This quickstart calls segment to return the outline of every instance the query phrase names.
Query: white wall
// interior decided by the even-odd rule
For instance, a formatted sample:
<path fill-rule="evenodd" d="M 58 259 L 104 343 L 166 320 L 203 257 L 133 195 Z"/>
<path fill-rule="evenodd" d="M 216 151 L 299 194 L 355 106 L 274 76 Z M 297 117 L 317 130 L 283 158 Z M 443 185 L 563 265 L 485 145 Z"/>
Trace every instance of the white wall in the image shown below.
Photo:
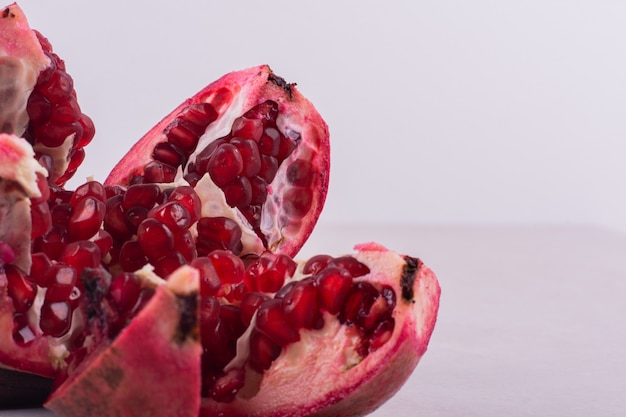
<path fill-rule="evenodd" d="M 68 63 L 83 109 L 97 121 L 98 139 L 88 150 L 87 164 L 78 174 L 103 179 L 111 166 L 136 139 L 187 96 L 228 71 L 265 63 L 289 81 L 297 81 L 302 92 L 315 103 L 331 127 L 333 166 L 331 188 L 322 222 L 466 223 L 507 222 L 592 223 L 626 230 L 626 23 L 626 2 L 604 0 L 464 1 L 284 1 L 243 2 L 206 1 L 172 2 L 158 1 L 106 2 L 21 0 L 32 26 L 45 33 Z"/>

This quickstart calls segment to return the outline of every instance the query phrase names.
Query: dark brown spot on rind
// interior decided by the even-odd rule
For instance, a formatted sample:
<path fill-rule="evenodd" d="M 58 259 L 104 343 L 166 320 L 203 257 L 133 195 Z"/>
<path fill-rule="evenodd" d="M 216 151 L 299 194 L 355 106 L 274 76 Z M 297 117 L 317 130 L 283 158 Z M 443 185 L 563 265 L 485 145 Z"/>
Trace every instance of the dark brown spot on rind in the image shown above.
<path fill-rule="evenodd" d="M 404 259 L 406 263 L 403 268 L 402 275 L 400 283 L 402 290 L 402 298 L 408 302 L 410 302 L 413 300 L 414 296 L 413 286 L 419 269 L 422 263 L 418 258 L 414 258 L 409 256 L 405 256 Z"/>
<path fill-rule="evenodd" d="M 283 89 L 288 95 L 290 99 L 293 97 L 293 93 L 292 89 L 297 85 L 294 83 L 289 83 L 285 81 L 282 77 L 278 76 L 272 72 L 268 75 L 268 81 L 272 82 L 276 85 Z"/>
<path fill-rule="evenodd" d="M 124 378 L 124 370 L 119 367 L 102 367 L 100 373 L 102 378 L 111 389 L 111 390 L 115 391 L 123 380 Z"/>
<path fill-rule="evenodd" d="M 8 7 L 4 9 L 2 13 L 2 18 L 6 18 L 8 17 L 10 13 L 10 9 Z"/>
<path fill-rule="evenodd" d="M 180 319 L 175 337 L 175 341 L 180 344 L 184 343 L 189 337 L 193 340 L 199 340 L 198 319 L 198 293 L 193 293 L 186 296 L 177 296 L 177 301 L 180 313 Z"/>

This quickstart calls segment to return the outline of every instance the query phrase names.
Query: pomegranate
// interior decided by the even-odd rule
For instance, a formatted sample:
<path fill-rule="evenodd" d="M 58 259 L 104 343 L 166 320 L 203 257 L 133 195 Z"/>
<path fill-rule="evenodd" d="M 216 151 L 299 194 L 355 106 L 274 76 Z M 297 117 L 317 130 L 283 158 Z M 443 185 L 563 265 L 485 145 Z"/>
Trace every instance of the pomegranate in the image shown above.
<path fill-rule="evenodd" d="M 40 377 L 54 379 L 47 405 L 60 416 L 109 415 L 295 415 L 362 415 L 378 407 L 402 385 L 426 349 L 438 310 L 439 289 L 435 275 L 417 259 L 396 254 L 376 244 L 359 245 L 355 255 L 336 257 L 321 254 L 299 264 L 293 259 L 311 232 L 324 204 L 329 176 L 329 131 L 323 119 L 298 90 L 263 65 L 225 75 L 176 108 L 133 146 L 103 183 L 91 180 L 71 191 L 63 186 L 76 171 L 95 132 L 92 121 L 80 110 L 71 78 L 47 39 L 30 29 L 22 11 L 14 3 L 0 12 L 0 289 L 0 382 L 11 378 L 32 391 L 51 388 Z M 0 405 L 22 405 L 8 398 L 0 391 Z"/>

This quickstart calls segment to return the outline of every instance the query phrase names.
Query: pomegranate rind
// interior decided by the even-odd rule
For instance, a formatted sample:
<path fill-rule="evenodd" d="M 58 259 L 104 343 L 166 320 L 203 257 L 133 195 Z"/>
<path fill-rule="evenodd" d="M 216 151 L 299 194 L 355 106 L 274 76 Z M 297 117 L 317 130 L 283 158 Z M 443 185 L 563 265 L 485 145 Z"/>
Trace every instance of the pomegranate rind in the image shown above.
<path fill-rule="evenodd" d="M 416 260 L 416 271 L 410 279 L 413 296 L 409 299 L 399 297 L 393 316 L 396 324 L 391 338 L 381 347 L 362 358 L 355 353 L 355 337 L 348 327 L 339 324 L 337 320 L 328 315 L 324 329 L 319 331 L 305 330 L 300 333 L 301 341 L 288 346 L 264 374 L 258 391 L 250 398 L 246 398 L 245 387 L 232 403 L 220 403 L 210 399 L 203 399 L 200 416 L 226 415 L 234 417 L 253 416 L 263 417 L 294 416 L 354 417 L 365 415 L 375 410 L 398 391 L 412 373 L 426 350 L 435 325 L 439 305 L 440 287 L 434 273 L 420 261 Z M 371 274 L 355 279 L 377 284 L 391 286 L 397 294 L 403 294 L 403 286 L 407 285 L 405 267 L 407 263 L 405 258 L 376 244 L 358 245 L 359 251 L 355 257 L 370 268 Z"/>
<path fill-rule="evenodd" d="M 17 4 L 14 3 L 0 10 L 0 94 L 3 98 L 0 118 L 0 131 L 7 133 L 14 133 L 20 137 L 25 131 L 28 123 L 28 115 L 26 109 L 27 100 L 36 83 L 39 73 L 50 65 L 50 60 L 44 53 L 35 34 L 30 28 L 24 13 Z"/>
<path fill-rule="evenodd" d="M 197 325 L 199 318 L 197 308 L 199 273 L 191 267 L 182 267 L 170 277 L 168 282 L 158 286 L 155 295 L 145 307 L 110 345 L 98 350 L 52 394 L 44 406 L 60 417 L 108 416 L 113 417 L 169 416 L 176 417 L 197 417 L 200 404 L 200 363 L 201 349 Z M 193 317 L 193 326 L 189 327 L 191 313 Z"/>
<path fill-rule="evenodd" d="M 211 103 L 218 114 L 218 119 L 208 127 L 200 141 L 199 148 L 229 132 L 234 119 L 253 107 L 269 99 L 278 103 L 279 114 L 277 124 L 282 133 L 297 132 L 300 136 L 300 143 L 294 152 L 281 165 L 274 180 L 269 186 L 270 194 L 263 208 L 261 226 L 267 245 L 266 250 L 291 256 L 296 255 L 310 234 L 322 210 L 328 189 L 330 164 L 329 128 L 311 102 L 304 97 L 293 84 L 289 84 L 273 73 L 269 66 L 262 65 L 224 75 L 181 104 L 162 120 L 137 142 L 113 169 L 104 184 L 128 187 L 132 177 L 143 174 L 143 167 L 152 160 L 152 152 L 155 145 L 166 140 L 163 132 L 167 125 L 188 105 L 200 103 Z M 315 174 L 311 180 L 311 197 L 310 208 L 301 218 L 295 218 L 288 211 L 283 196 L 289 187 L 286 178 L 287 166 L 297 158 L 304 158 L 313 165 Z M 207 194 L 201 190 L 196 190 L 201 195 Z M 203 180 L 197 185 L 202 187 Z"/>

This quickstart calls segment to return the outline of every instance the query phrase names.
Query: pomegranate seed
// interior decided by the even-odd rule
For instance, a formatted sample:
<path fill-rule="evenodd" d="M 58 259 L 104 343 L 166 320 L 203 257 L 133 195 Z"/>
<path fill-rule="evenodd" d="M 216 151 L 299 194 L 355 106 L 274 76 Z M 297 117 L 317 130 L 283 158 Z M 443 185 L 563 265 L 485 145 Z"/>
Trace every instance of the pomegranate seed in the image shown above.
<path fill-rule="evenodd" d="M 42 236 L 49 231 L 52 225 L 52 219 L 48 203 L 44 202 L 36 205 L 31 206 L 31 238 L 33 239 Z"/>
<path fill-rule="evenodd" d="M 133 272 L 138 270 L 148 263 L 148 260 L 144 254 L 138 241 L 126 241 L 122 246 L 120 250 L 119 257 L 119 262 L 122 269 L 126 272 Z"/>
<path fill-rule="evenodd" d="M 292 327 L 296 329 L 312 329 L 320 325 L 321 316 L 318 305 L 317 296 L 317 290 L 313 280 L 304 280 L 296 283 L 284 297 L 282 303 L 285 317 Z"/>
<path fill-rule="evenodd" d="M 144 168 L 144 179 L 146 183 L 169 183 L 175 180 L 178 168 L 165 163 L 159 161 L 153 160 L 147 164 Z"/>
<path fill-rule="evenodd" d="M 89 196 L 79 201 L 75 207 L 69 221 L 68 230 L 71 237 L 75 240 L 83 240 L 92 237 L 100 228 L 105 217 L 106 207 L 103 202 L 93 197 Z"/>
<path fill-rule="evenodd" d="M 206 245 L 209 251 L 203 254 L 205 255 L 212 250 L 219 249 L 229 250 L 233 251 L 241 241 L 242 235 L 242 231 L 238 224 L 232 219 L 225 217 L 204 217 L 199 219 L 197 224 L 198 236 L 198 240 Z"/>
<path fill-rule="evenodd" d="M 237 147 L 229 143 L 224 143 L 217 148 L 212 155 L 209 160 L 207 169 L 214 183 L 220 187 L 225 185 L 232 181 L 243 172 L 243 159 Z"/>
<path fill-rule="evenodd" d="M 315 277 L 318 287 L 318 299 L 320 308 L 324 309 L 334 315 L 339 313 L 346 299 L 352 288 L 352 278 L 348 271 L 342 268 L 334 267 L 328 267 L 321 270 Z"/>
<path fill-rule="evenodd" d="M 242 260 L 229 251 L 223 250 L 217 250 L 210 253 L 207 257 L 211 261 L 216 272 L 222 283 L 238 283 L 243 281 L 245 267 Z"/>
<path fill-rule="evenodd" d="M 248 292 L 243 296 L 240 307 L 241 309 L 241 320 L 245 326 L 249 326 L 251 322 L 253 316 L 261 304 L 269 299 L 267 295 L 257 292 Z"/>
<path fill-rule="evenodd" d="M 276 175 L 278 168 L 278 162 L 276 158 L 272 156 L 265 155 L 261 155 L 261 169 L 257 175 L 264 180 L 269 184 L 273 181 Z"/>
<path fill-rule="evenodd" d="M 107 199 L 106 195 L 106 191 L 103 185 L 96 181 L 88 181 L 88 182 L 79 186 L 74 192 L 70 200 L 70 204 L 75 207 L 82 200 L 87 197 L 92 197 L 104 203 Z"/>
<path fill-rule="evenodd" d="M 174 189 L 168 197 L 168 202 L 177 201 L 184 205 L 191 217 L 190 221 L 192 225 L 199 219 L 201 212 L 202 204 L 200 199 L 198 195 L 192 187 L 188 186 L 179 186 Z"/>
<path fill-rule="evenodd" d="M 310 162 L 302 159 L 297 159 L 290 164 L 287 169 L 286 174 L 287 181 L 294 186 L 299 187 L 307 188 L 311 187 L 314 179 L 317 176 Z"/>
<path fill-rule="evenodd" d="M 350 324 L 356 324 L 360 327 L 362 327 L 364 317 L 367 315 L 371 306 L 378 296 L 378 290 L 371 284 L 364 281 L 354 283 L 346 299 L 339 318 L 340 322 Z"/>
<path fill-rule="evenodd" d="M 141 283 L 138 277 L 132 273 L 126 272 L 116 276 L 111 282 L 110 288 L 108 294 L 115 304 L 117 308 L 118 312 L 128 312 L 136 305 L 141 289 Z"/>
<path fill-rule="evenodd" d="M 267 127 L 263 132 L 258 144 L 259 146 L 259 150 L 262 154 L 277 157 L 280 147 L 280 143 L 281 135 L 277 129 L 272 127 Z"/>
<path fill-rule="evenodd" d="M 211 157 L 217 148 L 226 143 L 228 143 L 228 137 L 222 137 L 214 140 L 207 145 L 207 147 L 202 150 L 197 154 L 193 167 L 196 172 L 202 174 L 208 172 L 209 161 Z M 187 168 L 191 171 L 191 167 Z"/>
<path fill-rule="evenodd" d="M 180 119 L 176 119 L 165 128 L 164 133 L 170 143 L 175 145 L 189 156 L 196 148 L 199 137 L 198 128 L 192 124 Z"/>
<path fill-rule="evenodd" d="M 180 112 L 178 118 L 182 119 L 196 126 L 204 128 L 216 120 L 219 115 L 211 103 L 197 103 L 189 106 Z"/>
<path fill-rule="evenodd" d="M 294 151 L 297 146 L 297 142 L 289 137 L 281 135 L 280 145 L 279 150 L 277 157 L 278 161 L 283 161 Z M 298 137 L 299 140 L 299 134 Z"/>
<path fill-rule="evenodd" d="M 45 299 L 52 302 L 61 301 L 68 301 L 71 293 L 78 280 L 77 271 L 72 267 L 61 264 L 55 264 L 51 269 L 47 278 L 48 288 L 45 295 Z"/>
<path fill-rule="evenodd" d="M 127 241 L 133 233 L 127 229 L 125 212 L 122 203 L 123 195 L 116 195 L 107 200 L 105 217 L 103 227 L 107 231 L 112 235 L 115 240 L 122 241 Z"/>
<path fill-rule="evenodd" d="M 284 210 L 291 216 L 298 218 L 304 217 L 311 209 L 313 200 L 311 194 L 312 190 L 308 188 L 293 187 L 287 190 L 283 198 L 284 204 Z"/>
<path fill-rule="evenodd" d="M 83 129 L 83 134 L 79 140 L 76 146 L 79 148 L 85 147 L 87 145 L 91 142 L 95 134 L 95 127 L 93 122 L 91 118 L 84 114 L 82 114 L 79 119 L 79 123 Z"/>
<path fill-rule="evenodd" d="M 181 253 L 181 254 L 187 262 L 190 262 L 196 258 L 197 254 L 196 247 L 193 236 L 189 230 L 184 230 L 175 234 L 174 235 L 174 245 L 176 250 Z"/>
<path fill-rule="evenodd" d="M 250 334 L 250 340 L 249 344 L 250 348 L 250 353 L 248 363 L 250 367 L 260 373 L 270 368 L 272 362 L 280 356 L 281 349 L 280 345 L 274 343 L 271 339 L 255 329 L 253 329 Z"/>
<path fill-rule="evenodd" d="M 13 301 L 15 312 L 20 313 L 24 313 L 29 310 L 33 303 L 37 293 L 37 287 L 32 283 L 28 279 L 18 268 L 12 265 L 5 265 L 5 271 L 8 284 L 8 295 Z"/>
<path fill-rule="evenodd" d="M 44 235 L 36 240 L 36 251 L 43 252 L 51 259 L 57 259 L 69 241 L 69 237 L 66 228 L 61 225 L 55 225 L 53 224 L 50 230 Z"/>
<path fill-rule="evenodd" d="M 396 301 L 395 292 L 388 286 L 384 286 L 379 295 L 375 300 L 362 320 L 362 326 L 366 333 L 369 333 L 375 330 L 380 323 L 390 318 L 396 305 Z"/>
<path fill-rule="evenodd" d="M 48 287 L 48 273 L 52 267 L 52 263 L 46 254 L 41 252 L 31 254 L 31 268 L 30 277 L 32 281 L 36 284 L 41 287 Z"/>
<path fill-rule="evenodd" d="M 186 156 L 184 152 L 174 144 L 169 142 L 163 142 L 156 145 L 151 156 L 155 159 L 171 166 L 176 167 L 183 165 L 186 161 Z"/>
<path fill-rule="evenodd" d="M 28 320 L 27 316 L 23 314 L 14 314 L 13 338 L 18 344 L 22 345 L 26 345 L 32 342 L 36 337 L 35 333 Z"/>
<path fill-rule="evenodd" d="M 232 136 L 235 137 L 250 139 L 257 141 L 260 139 L 263 132 L 263 125 L 262 120 L 258 119 L 253 119 L 242 116 L 236 119 L 233 123 L 231 131 Z"/>
<path fill-rule="evenodd" d="M 33 135 L 37 138 L 39 142 L 48 147 L 59 147 L 72 135 L 79 138 L 82 134 L 82 126 L 77 122 L 66 124 L 55 124 L 54 120 L 49 120 L 48 122 L 34 127 Z"/>
<path fill-rule="evenodd" d="M 144 254 L 150 259 L 154 260 L 158 259 L 164 254 L 166 254 L 172 251 L 174 247 L 174 238 L 172 233 L 169 228 L 157 220 L 152 218 L 146 218 L 140 225 L 138 229 L 137 236 L 139 243 Z"/>
<path fill-rule="evenodd" d="M 104 257 L 110 250 L 113 244 L 113 239 L 111 235 L 105 230 L 101 229 L 95 234 L 93 241 L 98 247 L 100 251 L 102 257 Z"/>
<path fill-rule="evenodd" d="M 358 277 L 366 275 L 370 273 L 370 269 L 368 267 L 351 256 L 343 256 L 331 260 L 330 265 L 335 266 L 341 267 L 345 269 L 354 277 Z"/>
<path fill-rule="evenodd" d="M 73 208 L 71 204 L 67 203 L 61 203 L 52 207 L 51 212 L 52 223 L 62 225 L 66 227 L 69 225 L 69 221 L 71 217 L 73 212 Z"/>
<path fill-rule="evenodd" d="M 387 319 L 387 320 L 380 322 L 370 337 L 369 342 L 369 354 L 382 346 L 387 342 L 388 342 L 393 334 L 393 332 L 395 325 L 395 320 L 392 318 Z"/>
<path fill-rule="evenodd" d="M 41 308 L 40 319 L 40 327 L 43 333 L 55 337 L 60 337 L 67 333 L 71 326 L 71 319 L 72 313 L 70 305 L 67 301 L 60 301 L 56 302 L 44 302 Z"/>
<path fill-rule="evenodd" d="M 136 184 L 129 187 L 123 197 L 122 202 L 122 206 L 124 210 L 128 210 L 136 206 L 140 206 L 150 210 L 157 202 L 161 196 L 161 189 L 155 184 Z"/>
<path fill-rule="evenodd" d="M 60 255 L 59 260 L 64 263 L 75 268 L 79 276 L 84 268 L 95 268 L 100 265 L 101 255 L 98 245 L 90 241 L 79 241 L 70 243 L 64 248 Z"/>
<path fill-rule="evenodd" d="M 75 98 L 71 97 L 67 100 L 59 102 L 53 107 L 52 106 L 51 118 L 60 123 L 70 123 L 79 120 L 81 114 L 80 108 Z"/>
<path fill-rule="evenodd" d="M 139 226 L 148 216 L 149 210 L 144 207 L 139 206 L 135 206 L 126 211 L 124 215 L 125 223 L 127 230 L 132 234 L 136 234 Z"/>
<path fill-rule="evenodd" d="M 209 391 L 209 396 L 218 402 L 230 402 L 234 400 L 236 393 L 245 385 L 245 373 L 243 369 L 233 368 L 228 371 L 222 376 L 217 379 Z"/>
<path fill-rule="evenodd" d="M 154 208 L 148 213 L 148 217 L 154 218 L 167 226 L 171 231 L 175 233 L 189 228 L 191 224 L 191 215 L 184 205 L 178 201 L 170 201 Z"/>
<path fill-rule="evenodd" d="M 267 184 L 264 179 L 257 176 L 250 179 L 251 189 L 251 198 L 250 205 L 260 205 L 264 203 L 267 198 L 268 193 L 267 190 Z"/>
<path fill-rule="evenodd" d="M 327 266 L 328 264 L 333 258 L 332 256 L 324 254 L 320 254 L 312 257 L 304 264 L 303 269 L 303 273 L 308 275 L 309 274 L 316 274 Z"/>
<path fill-rule="evenodd" d="M 244 117 L 252 119 L 261 119 L 264 124 L 275 124 L 275 121 L 278 115 L 278 104 L 274 101 L 268 100 L 264 102 L 257 105 L 245 113 Z"/>
<path fill-rule="evenodd" d="M 235 350 L 236 347 L 235 342 L 246 330 L 246 328 L 241 320 L 241 309 L 237 306 L 230 304 L 225 304 L 220 307 L 219 315 L 222 326 L 226 328 L 232 349 Z"/>
<path fill-rule="evenodd" d="M 246 177 L 240 176 L 222 187 L 227 204 L 232 207 L 244 207 L 249 205 L 252 200 L 252 190 L 250 182 Z"/>
<path fill-rule="evenodd" d="M 280 346 L 286 346 L 291 343 L 298 341 L 300 338 L 298 331 L 291 326 L 285 317 L 282 305 L 282 300 L 272 299 L 265 302 L 258 308 L 257 312 L 255 328 Z"/>
<path fill-rule="evenodd" d="M 211 260 L 203 256 L 195 259 L 191 262 L 191 266 L 195 267 L 200 272 L 200 292 L 202 296 L 211 296 L 216 295 L 221 286 L 221 281 L 215 269 Z"/>
<path fill-rule="evenodd" d="M 166 278 L 177 269 L 181 266 L 187 263 L 186 259 L 179 252 L 175 251 L 169 253 L 154 261 L 154 266 L 156 274 L 161 277 Z"/>
<path fill-rule="evenodd" d="M 236 146 L 240 153 L 244 162 L 243 176 L 250 177 L 256 176 L 261 167 L 261 158 L 258 145 L 255 140 L 235 137 L 230 140 L 231 145 Z"/>
<path fill-rule="evenodd" d="M 40 124 L 46 122 L 50 118 L 51 112 L 51 105 L 49 100 L 43 96 L 37 93 L 32 93 L 28 100 L 27 107 L 27 112 L 29 116 L 29 123 Z"/>
<path fill-rule="evenodd" d="M 59 102 L 69 97 L 73 91 L 73 80 L 68 74 L 61 70 L 57 70 L 52 74 L 48 83 L 39 87 L 39 92 L 43 94 L 47 99 L 54 103 Z"/>

